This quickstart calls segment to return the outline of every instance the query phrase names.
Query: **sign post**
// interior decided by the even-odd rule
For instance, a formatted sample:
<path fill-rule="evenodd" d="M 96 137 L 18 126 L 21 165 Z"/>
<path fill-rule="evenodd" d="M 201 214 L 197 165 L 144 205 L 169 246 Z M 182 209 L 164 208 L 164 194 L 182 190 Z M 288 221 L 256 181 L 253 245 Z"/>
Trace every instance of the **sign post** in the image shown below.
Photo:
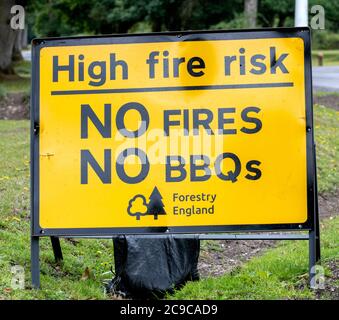
<path fill-rule="evenodd" d="M 56 258 L 63 259 L 58 237 L 110 237 L 121 234 L 128 234 L 199 233 L 202 237 L 217 238 L 216 232 L 280 231 L 309 231 L 309 236 L 297 235 L 284 238 L 310 239 L 310 264 L 314 264 L 320 257 L 319 245 L 316 170 L 313 130 L 310 37 L 309 28 L 292 28 L 232 31 L 168 33 L 94 37 L 39 39 L 33 41 L 32 130 L 31 136 L 32 172 L 32 277 L 34 286 L 39 287 L 38 241 L 40 236 L 50 236 Z M 258 235 L 246 235 L 256 240 Z"/>

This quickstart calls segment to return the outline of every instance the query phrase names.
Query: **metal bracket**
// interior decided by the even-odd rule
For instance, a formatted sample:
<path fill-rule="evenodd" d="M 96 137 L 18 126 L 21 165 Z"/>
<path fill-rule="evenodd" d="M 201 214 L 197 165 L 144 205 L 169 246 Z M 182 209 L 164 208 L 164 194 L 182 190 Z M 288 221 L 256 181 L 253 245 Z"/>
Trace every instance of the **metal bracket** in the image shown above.
<path fill-rule="evenodd" d="M 31 239 L 31 276 L 32 286 L 35 290 L 40 288 L 40 270 L 39 251 L 39 237 L 32 236 Z"/>

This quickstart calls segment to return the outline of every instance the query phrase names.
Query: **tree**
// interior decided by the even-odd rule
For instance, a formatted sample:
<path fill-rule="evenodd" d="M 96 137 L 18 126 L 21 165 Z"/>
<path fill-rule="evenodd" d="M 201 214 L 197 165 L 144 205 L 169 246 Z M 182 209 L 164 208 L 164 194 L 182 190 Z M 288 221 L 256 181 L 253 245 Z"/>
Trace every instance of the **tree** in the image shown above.
<path fill-rule="evenodd" d="M 145 20 L 146 12 L 146 2 L 143 0 L 103 0 L 99 1 L 95 0 L 54 0 L 46 3 L 39 0 L 31 0 L 29 7 L 30 14 L 35 18 L 30 18 L 30 22 L 33 26 L 33 30 L 37 36 L 49 37 L 75 35 L 80 34 L 98 34 L 127 33 L 130 28 L 136 23 Z"/>
<path fill-rule="evenodd" d="M 244 3 L 244 13 L 246 21 L 246 27 L 249 28 L 254 28 L 256 27 L 257 11 L 258 5 L 258 1 L 256 0 L 245 0 Z"/>
<path fill-rule="evenodd" d="M 20 29 L 18 30 L 17 30 L 13 48 L 12 57 L 12 61 L 18 61 L 23 60 L 23 57 L 21 52 L 23 47 L 24 40 L 23 38 L 25 34 L 24 30 Z"/>
<path fill-rule="evenodd" d="M 158 215 L 165 215 L 166 213 L 164 209 L 164 205 L 162 201 L 162 197 L 157 187 L 154 187 L 154 188 L 149 198 L 150 201 L 149 202 L 147 206 L 147 215 L 153 215 L 155 220 L 159 219 L 158 218 Z"/>
<path fill-rule="evenodd" d="M 283 27 L 294 26 L 294 0 L 261 0 L 259 3 L 258 13 L 259 11 L 258 19 L 260 24 L 264 27 Z"/>
<path fill-rule="evenodd" d="M 22 59 L 21 50 L 26 41 L 25 37 L 27 37 L 27 29 L 13 29 L 11 26 L 11 20 L 16 17 L 11 13 L 11 9 L 14 5 L 18 5 L 25 6 L 27 2 L 26 0 L 1 0 L 0 3 L 0 76 L 3 75 L 14 74 L 13 61 L 17 61 Z"/>
<path fill-rule="evenodd" d="M 1 0 L 0 3 L 0 74 L 15 74 L 12 65 L 12 58 L 15 42 L 17 37 L 18 31 L 11 28 L 10 22 L 11 16 L 10 11 L 12 6 L 15 5 L 15 0 Z"/>
<path fill-rule="evenodd" d="M 151 24 L 153 32 L 162 31 L 195 30 L 209 29 L 212 26 L 224 21 L 230 21 L 235 17 L 236 13 L 243 10 L 243 0 L 215 0 L 211 1 L 199 0 L 150 0 L 145 3 L 147 14 L 145 18 Z"/>
<path fill-rule="evenodd" d="M 135 27 L 139 25 L 145 26 L 145 32 L 150 30 L 154 32 L 202 29 L 207 29 L 221 21 L 229 21 L 233 19 L 237 12 L 243 11 L 243 0 L 215 0 L 211 1 L 197 0 L 98 0 L 56 0 L 45 2 L 38 0 L 31 0 L 29 5 L 30 17 L 30 22 L 33 26 L 33 30 L 37 36 L 62 36 L 80 34 L 96 34 L 127 33 Z"/>
<path fill-rule="evenodd" d="M 131 216 L 136 217 L 136 220 L 140 220 L 140 217 L 146 215 L 147 213 L 147 209 L 146 200 L 144 196 L 140 194 L 134 196 L 129 202 L 127 209 L 127 213 Z"/>

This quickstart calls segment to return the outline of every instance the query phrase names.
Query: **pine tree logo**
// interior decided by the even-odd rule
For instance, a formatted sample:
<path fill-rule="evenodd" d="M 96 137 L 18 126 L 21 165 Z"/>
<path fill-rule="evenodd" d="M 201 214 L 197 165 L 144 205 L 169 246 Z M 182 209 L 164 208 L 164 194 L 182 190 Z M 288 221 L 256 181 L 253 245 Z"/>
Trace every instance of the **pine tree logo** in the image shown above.
<path fill-rule="evenodd" d="M 139 194 L 133 197 L 129 202 L 127 209 L 127 213 L 131 216 L 135 217 L 137 221 L 140 220 L 141 216 L 149 215 L 153 215 L 154 220 L 158 220 L 158 215 L 166 215 L 166 214 L 162 200 L 162 196 L 156 186 L 149 197 L 149 201 L 147 204 L 146 199 L 143 195 Z"/>
<path fill-rule="evenodd" d="M 162 197 L 157 187 L 154 187 L 154 188 L 149 198 L 149 202 L 147 206 L 147 215 L 152 215 L 154 216 L 154 220 L 157 220 L 158 219 L 158 215 L 166 215 L 166 213 L 164 209 L 164 205 L 162 201 Z"/>

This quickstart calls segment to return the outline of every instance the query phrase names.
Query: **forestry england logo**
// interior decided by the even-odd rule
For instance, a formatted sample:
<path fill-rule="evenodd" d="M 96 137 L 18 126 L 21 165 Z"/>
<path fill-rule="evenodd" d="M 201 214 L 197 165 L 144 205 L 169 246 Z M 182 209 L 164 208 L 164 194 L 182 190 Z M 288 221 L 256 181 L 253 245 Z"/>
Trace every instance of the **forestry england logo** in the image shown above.
<path fill-rule="evenodd" d="M 131 199 L 129 201 L 127 209 L 127 213 L 131 216 L 136 218 L 136 220 L 140 220 L 140 216 L 153 215 L 155 221 L 157 220 L 159 215 L 165 215 L 166 213 L 164 209 L 164 205 L 162 201 L 162 196 L 156 186 L 149 197 L 149 202 L 147 203 L 145 196 L 141 194 L 136 195 Z"/>

